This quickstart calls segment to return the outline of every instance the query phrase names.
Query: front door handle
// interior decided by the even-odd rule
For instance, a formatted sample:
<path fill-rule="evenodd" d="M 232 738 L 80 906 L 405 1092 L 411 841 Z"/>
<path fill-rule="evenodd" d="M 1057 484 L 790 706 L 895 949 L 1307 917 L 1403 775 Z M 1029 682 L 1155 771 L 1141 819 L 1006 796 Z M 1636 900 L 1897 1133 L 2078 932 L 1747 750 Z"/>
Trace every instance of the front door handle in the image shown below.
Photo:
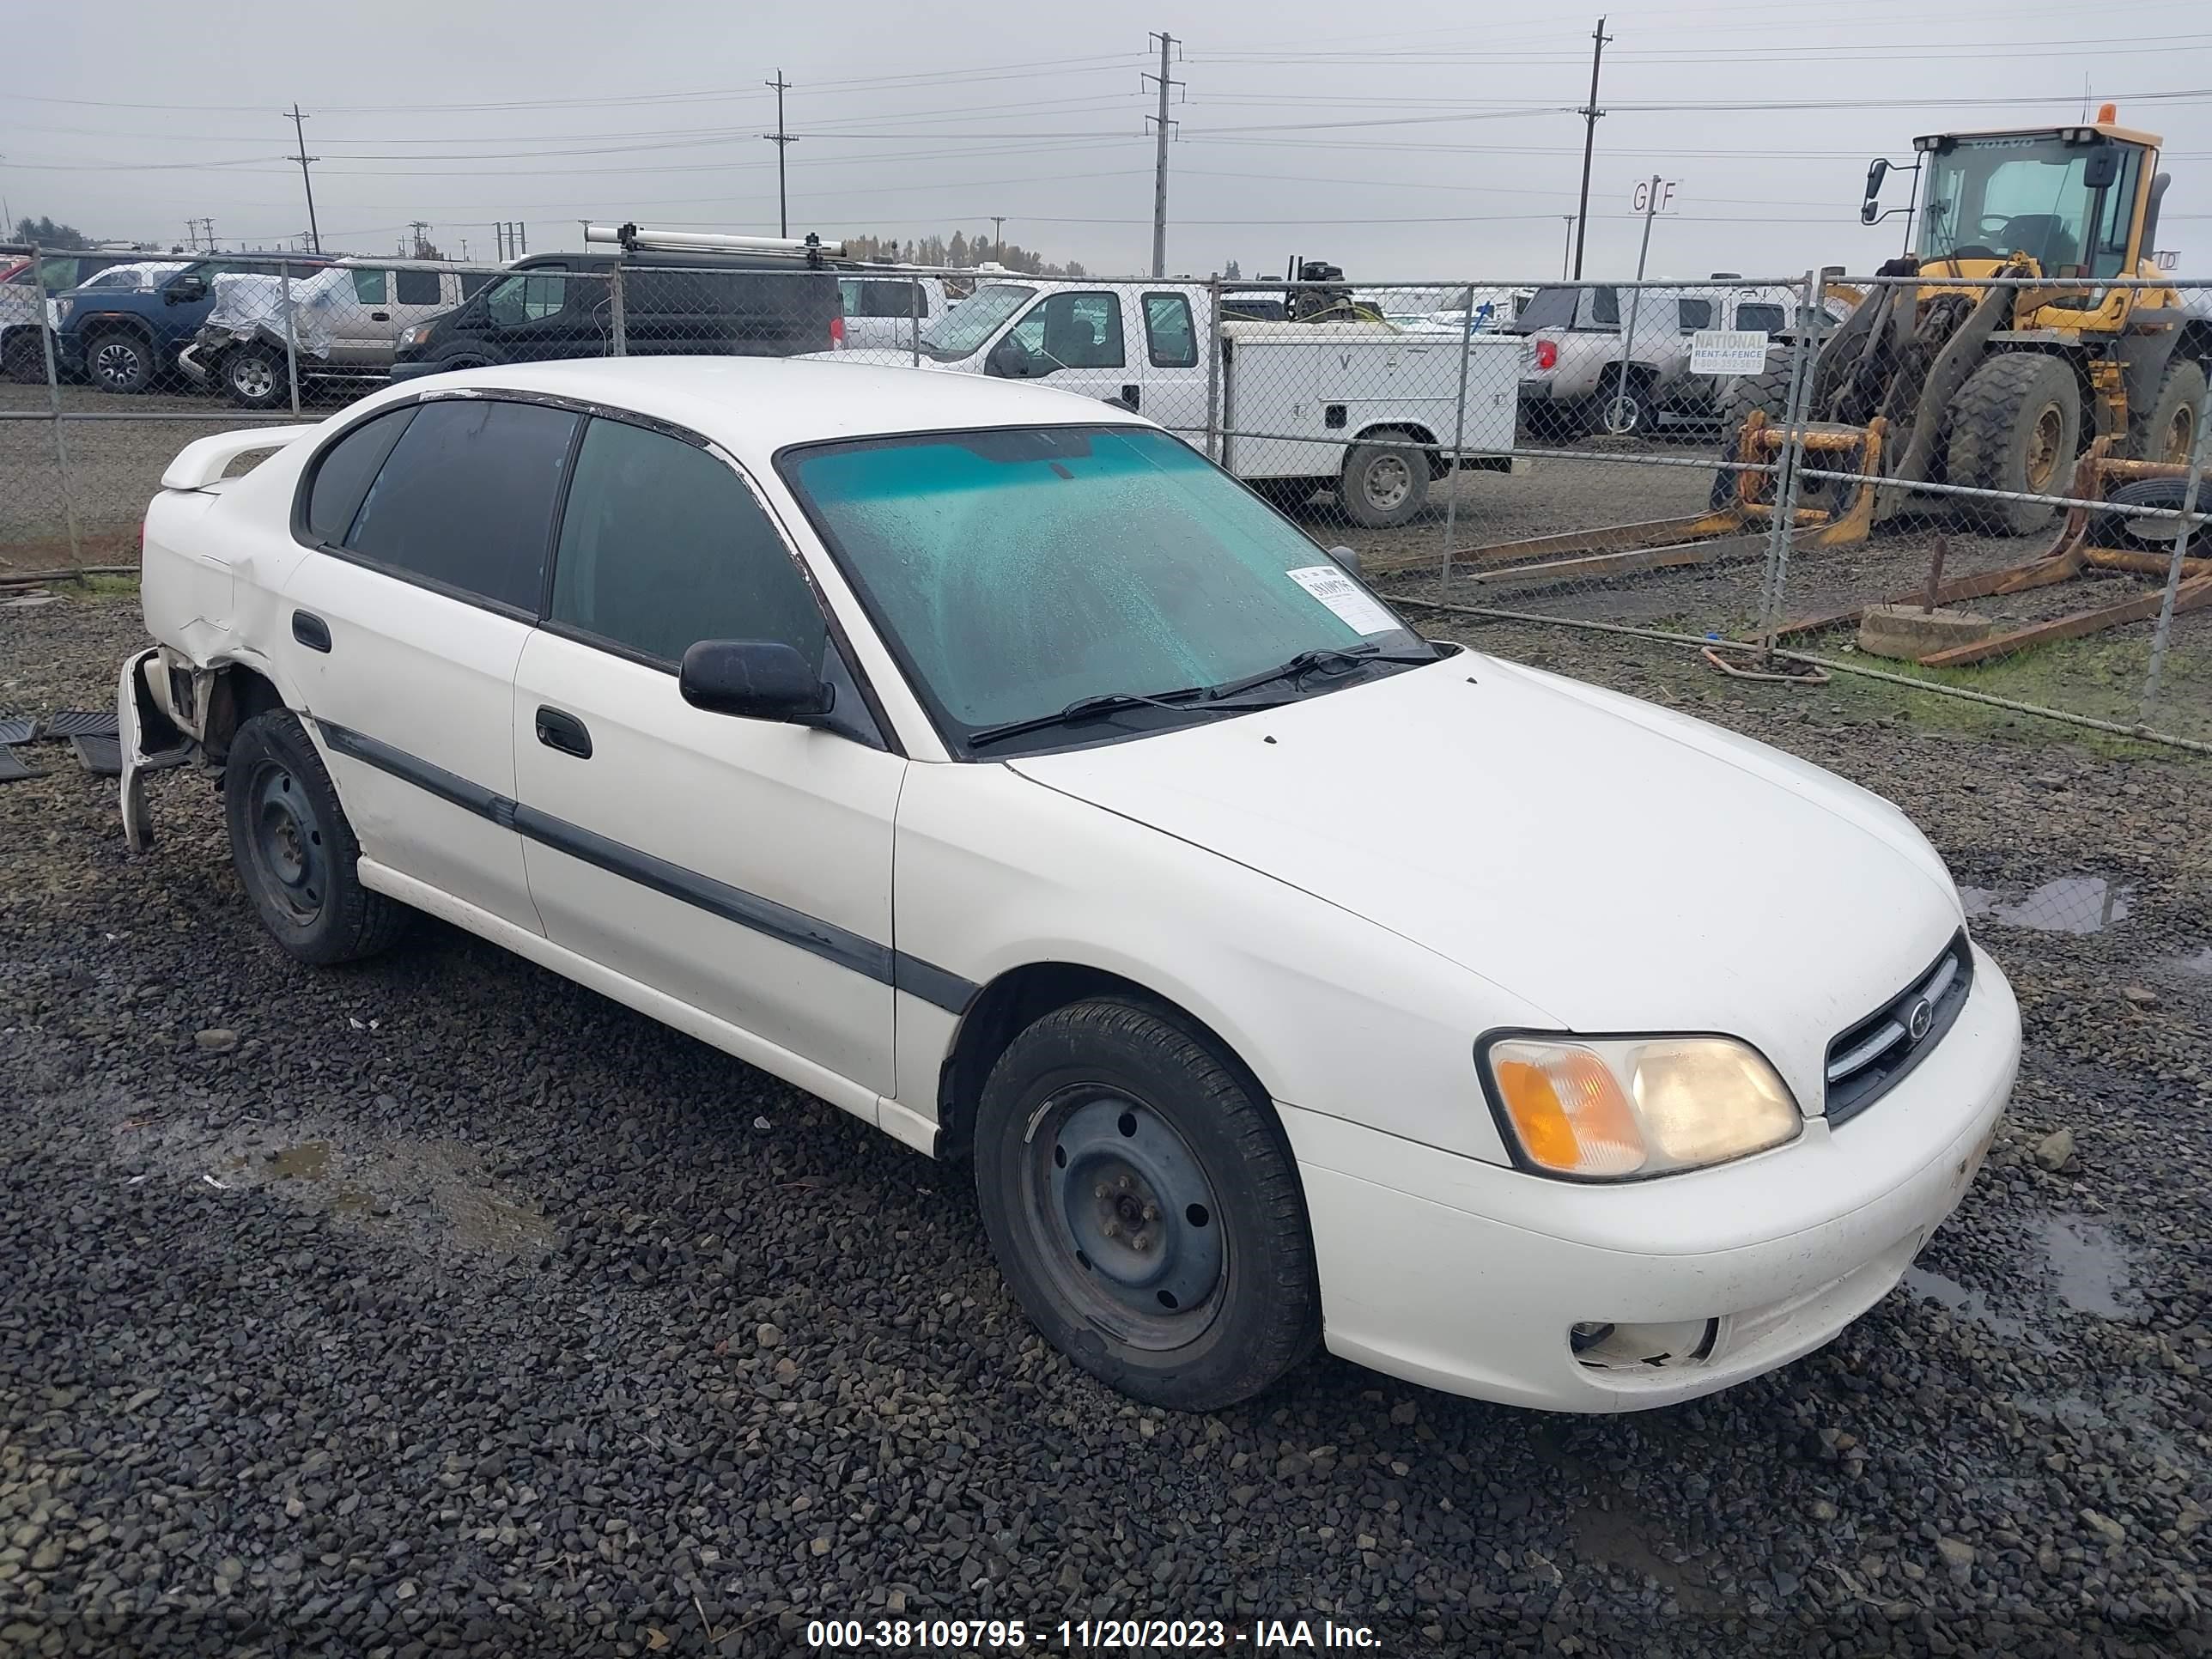
<path fill-rule="evenodd" d="M 538 741 L 544 745 L 580 758 L 588 759 L 592 755 L 592 744 L 587 728 L 574 715 L 547 706 L 540 706 L 536 712 L 535 728 Z"/>
<path fill-rule="evenodd" d="M 383 322 L 390 320 L 389 312 L 380 310 L 370 313 L 371 320 Z"/>
<path fill-rule="evenodd" d="M 331 637 L 326 623 L 319 617 L 303 610 L 295 610 L 291 623 L 293 635 L 297 641 L 309 649 L 325 653 L 331 650 Z"/>

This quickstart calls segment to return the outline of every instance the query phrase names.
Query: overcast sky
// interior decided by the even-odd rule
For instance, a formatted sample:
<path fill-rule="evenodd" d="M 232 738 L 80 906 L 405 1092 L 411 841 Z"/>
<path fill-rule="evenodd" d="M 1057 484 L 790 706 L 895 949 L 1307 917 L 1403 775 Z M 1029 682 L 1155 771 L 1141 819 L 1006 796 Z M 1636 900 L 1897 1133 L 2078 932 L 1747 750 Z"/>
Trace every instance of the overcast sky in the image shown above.
<path fill-rule="evenodd" d="M 1141 271 L 1149 262 L 1152 158 L 1146 33 L 1164 28 L 1178 39 L 1170 190 L 1170 270 L 1279 274 L 1289 253 L 1332 258 L 1356 279 L 1519 279 L 1557 274 L 1576 197 L 1595 9 L 1273 0 L 1262 6 L 870 0 L 819 5 L 598 0 L 386 0 L 381 6 L 125 0 L 12 9 L 0 118 L 0 189 L 14 215 L 50 215 L 101 236 L 177 239 L 204 216 L 224 247 L 290 239 L 307 223 L 289 123 L 277 112 L 299 100 L 325 246 L 388 252 L 416 218 L 449 256 L 489 257 L 495 220 L 526 221 L 531 251 L 578 246 L 583 218 L 775 231 L 773 75 L 786 76 L 792 231 L 911 235 L 1005 221 L 1006 239 L 1099 271 Z M 1674 209 L 1653 228 L 1651 276 L 1773 275 L 1831 263 L 1863 271 L 1897 250 L 1902 223 L 1862 228 L 1856 210 L 1869 156 L 1909 160 L 1915 133 L 2075 120 L 2084 101 L 2117 100 L 2123 122 L 2165 135 L 2172 185 L 2160 240 L 2195 275 L 2212 270 L 2212 16 L 2201 0 L 1971 1 L 1871 0 L 1827 7 L 1637 0 L 1610 7 L 1585 271 L 1632 275 L 1640 228 L 1630 191 L 1651 173 L 1674 182 Z"/>

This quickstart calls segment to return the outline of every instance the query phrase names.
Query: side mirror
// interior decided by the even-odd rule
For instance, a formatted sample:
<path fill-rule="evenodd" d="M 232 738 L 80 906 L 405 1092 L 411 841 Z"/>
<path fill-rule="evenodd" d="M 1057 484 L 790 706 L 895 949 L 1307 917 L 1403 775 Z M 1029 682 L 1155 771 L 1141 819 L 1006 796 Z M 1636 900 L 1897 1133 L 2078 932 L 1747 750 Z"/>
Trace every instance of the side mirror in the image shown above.
<path fill-rule="evenodd" d="M 1861 211 L 1862 223 L 1871 225 L 1880 217 L 1879 197 L 1881 185 L 1891 166 L 1887 158 L 1876 158 L 1870 164 L 1868 171 L 1864 200 Z"/>
<path fill-rule="evenodd" d="M 991 349 L 986 359 L 987 373 L 1003 378 L 1027 378 L 1033 373 L 1030 354 L 1015 335 L 1011 332 L 1001 337 Z"/>
<path fill-rule="evenodd" d="M 1349 546 L 1340 544 L 1328 549 L 1329 556 L 1355 577 L 1361 574 L 1360 557 L 1357 551 Z"/>
<path fill-rule="evenodd" d="M 2118 149 L 2109 145 L 2104 145 L 2093 151 L 2085 163 L 2083 179 L 2084 186 L 2092 190 L 2106 189 L 2117 183 L 2120 172 L 2120 155 Z"/>
<path fill-rule="evenodd" d="M 685 702 L 704 710 L 756 720 L 798 724 L 813 724 L 830 713 L 835 700 L 834 688 L 822 681 L 798 651 L 785 642 L 750 640 L 710 640 L 696 642 L 686 650 L 680 666 L 679 691 Z"/>

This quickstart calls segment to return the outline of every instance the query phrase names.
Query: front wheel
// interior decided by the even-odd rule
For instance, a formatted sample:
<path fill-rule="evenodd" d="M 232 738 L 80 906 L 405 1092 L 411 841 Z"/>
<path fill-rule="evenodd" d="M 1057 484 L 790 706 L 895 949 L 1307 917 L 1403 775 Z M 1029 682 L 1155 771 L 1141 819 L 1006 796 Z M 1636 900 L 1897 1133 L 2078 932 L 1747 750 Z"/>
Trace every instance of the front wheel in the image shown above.
<path fill-rule="evenodd" d="M 234 866 L 264 925 L 285 951 L 304 963 L 330 964 L 366 957 L 388 946 L 403 930 L 411 914 L 395 900 L 362 887 L 356 872 L 361 850 L 319 752 L 294 714 L 279 708 L 256 715 L 240 726 L 228 749 L 224 782 L 226 817 Z"/>
<path fill-rule="evenodd" d="M 36 329 L 25 329 L 10 335 L 0 350 L 0 374 L 17 384 L 44 384 L 46 380 L 45 346 Z"/>
<path fill-rule="evenodd" d="M 1370 434 L 1368 441 L 1354 445 L 1347 453 L 1340 478 L 1339 495 L 1344 514 L 1354 525 L 1365 528 L 1392 528 L 1410 522 L 1425 509 L 1430 483 L 1429 454 L 1409 434 L 1394 429 Z"/>
<path fill-rule="evenodd" d="M 156 373 L 152 347 L 140 337 L 126 331 L 114 331 L 94 337 L 87 347 L 87 364 L 92 381 L 104 392 L 125 394 L 141 393 L 149 386 Z"/>
<path fill-rule="evenodd" d="M 251 410 L 269 410 L 289 403 L 289 382 L 283 355 L 264 345 L 251 344 L 233 349 L 223 359 L 221 369 L 221 380 L 232 402 Z"/>
<path fill-rule="evenodd" d="M 1162 1013 L 1136 1002 L 1100 998 L 1048 1012 L 1016 1037 L 986 1080 L 975 1127 L 975 1182 L 983 1222 L 1001 1270 L 1024 1310 L 1048 1340 L 1088 1372 L 1141 1401 L 1182 1410 L 1216 1410 L 1260 1395 L 1314 1350 L 1320 1334 L 1319 1297 L 1309 1226 L 1291 1156 L 1279 1122 L 1211 1045 Z"/>

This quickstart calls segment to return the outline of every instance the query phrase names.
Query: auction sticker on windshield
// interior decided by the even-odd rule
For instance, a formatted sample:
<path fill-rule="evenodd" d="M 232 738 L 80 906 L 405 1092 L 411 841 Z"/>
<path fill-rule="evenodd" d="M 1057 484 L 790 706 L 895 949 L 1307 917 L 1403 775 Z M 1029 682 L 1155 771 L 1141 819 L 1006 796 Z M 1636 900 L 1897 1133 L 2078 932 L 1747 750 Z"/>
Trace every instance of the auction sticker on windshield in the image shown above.
<path fill-rule="evenodd" d="M 1334 615 L 1364 635 L 1394 632 L 1401 626 L 1378 601 L 1358 586 L 1342 569 L 1333 565 L 1291 569 L 1285 574 L 1325 605 Z"/>

